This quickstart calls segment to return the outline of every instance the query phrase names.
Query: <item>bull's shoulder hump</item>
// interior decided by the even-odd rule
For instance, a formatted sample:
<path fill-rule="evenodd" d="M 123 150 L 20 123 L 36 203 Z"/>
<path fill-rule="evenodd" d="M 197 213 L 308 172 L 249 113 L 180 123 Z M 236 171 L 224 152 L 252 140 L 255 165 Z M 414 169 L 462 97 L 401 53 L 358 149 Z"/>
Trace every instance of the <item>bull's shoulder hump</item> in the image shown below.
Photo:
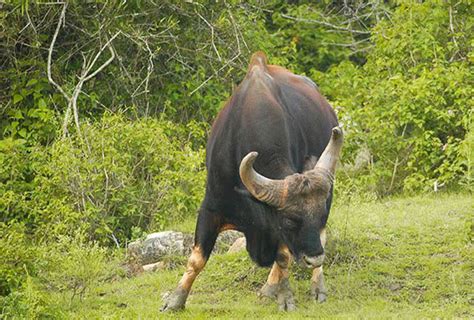
<path fill-rule="evenodd" d="M 252 56 L 250 60 L 248 71 L 252 71 L 251 70 L 256 67 L 258 68 L 261 68 L 263 71 L 268 72 L 268 66 L 267 68 L 268 63 L 268 60 L 265 54 L 261 51 L 256 51 Z"/>
<path fill-rule="evenodd" d="M 259 51 L 252 55 L 246 76 L 246 80 L 261 80 L 265 81 L 272 80 L 272 77 L 269 71 L 268 61 L 266 56 L 263 52 Z"/>

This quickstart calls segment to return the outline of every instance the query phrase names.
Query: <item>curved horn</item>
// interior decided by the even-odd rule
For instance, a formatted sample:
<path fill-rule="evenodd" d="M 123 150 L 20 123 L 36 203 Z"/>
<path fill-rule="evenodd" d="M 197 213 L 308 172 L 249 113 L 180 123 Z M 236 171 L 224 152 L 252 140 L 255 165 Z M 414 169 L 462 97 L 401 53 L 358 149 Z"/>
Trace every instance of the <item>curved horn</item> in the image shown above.
<path fill-rule="evenodd" d="M 343 140 L 343 133 L 341 128 L 337 126 L 332 129 L 332 134 L 329 142 L 320 158 L 313 169 L 322 168 L 328 170 L 334 176 L 337 160 L 339 155 L 342 148 Z"/>
<path fill-rule="evenodd" d="M 285 189 L 285 180 L 275 180 L 264 177 L 254 170 L 253 165 L 258 155 L 258 152 L 249 152 L 243 159 L 240 165 L 239 172 L 243 183 L 250 193 L 257 199 L 268 204 L 276 207 L 280 207 L 284 201 L 283 193 Z"/>

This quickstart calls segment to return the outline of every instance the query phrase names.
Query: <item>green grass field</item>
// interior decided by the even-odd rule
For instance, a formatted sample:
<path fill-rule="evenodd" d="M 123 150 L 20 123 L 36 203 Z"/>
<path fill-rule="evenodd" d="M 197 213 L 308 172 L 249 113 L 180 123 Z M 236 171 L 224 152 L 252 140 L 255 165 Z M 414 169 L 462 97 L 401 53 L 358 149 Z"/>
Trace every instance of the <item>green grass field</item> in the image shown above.
<path fill-rule="evenodd" d="M 472 195 L 443 195 L 439 196 L 387 199 L 380 202 L 340 204 L 334 207 L 329 221 L 327 255 L 325 266 L 326 283 L 329 293 L 328 302 L 321 304 L 313 301 L 309 295 L 310 271 L 293 265 L 290 279 L 297 303 L 298 310 L 289 314 L 279 312 L 276 302 L 258 298 L 256 292 L 263 285 L 269 270 L 257 267 L 251 262 L 246 253 L 214 255 L 196 281 L 188 300 L 186 310 L 178 313 L 159 313 L 163 293 L 174 288 L 183 271 L 182 258 L 176 268 L 107 283 L 90 289 L 82 300 L 77 298 L 71 300 L 69 293 L 56 293 L 51 297 L 61 308 L 66 318 L 93 319 L 97 318 L 118 319 L 182 318 L 187 319 L 227 318 L 231 319 L 248 318 L 360 318 L 474 318 L 473 248 L 472 241 L 473 232 L 474 200 Z"/>

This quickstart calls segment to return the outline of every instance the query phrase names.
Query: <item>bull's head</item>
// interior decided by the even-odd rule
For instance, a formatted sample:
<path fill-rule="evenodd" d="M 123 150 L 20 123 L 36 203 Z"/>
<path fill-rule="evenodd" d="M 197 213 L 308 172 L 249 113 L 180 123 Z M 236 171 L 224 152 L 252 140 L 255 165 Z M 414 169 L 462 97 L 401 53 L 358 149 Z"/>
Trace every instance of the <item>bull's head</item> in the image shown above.
<path fill-rule="evenodd" d="M 313 168 L 304 172 L 291 175 L 282 180 L 277 180 L 266 178 L 254 170 L 253 164 L 258 156 L 258 152 L 250 152 L 240 163 L 240 175 L 243 183 L 251 194 L 257 199 L 278 209 L 278 221 L 282 239 L 297 259 L 301 259 L 306 265 L 314 267 L 320 266 L 324 259 L 324 249 L 319 236 L 328 213 L 326 204 L 333 181 L 337 161 L 343 142 L 343 132 L 338 126 L 332 129 L 332 136 L 325 150 Z"/>

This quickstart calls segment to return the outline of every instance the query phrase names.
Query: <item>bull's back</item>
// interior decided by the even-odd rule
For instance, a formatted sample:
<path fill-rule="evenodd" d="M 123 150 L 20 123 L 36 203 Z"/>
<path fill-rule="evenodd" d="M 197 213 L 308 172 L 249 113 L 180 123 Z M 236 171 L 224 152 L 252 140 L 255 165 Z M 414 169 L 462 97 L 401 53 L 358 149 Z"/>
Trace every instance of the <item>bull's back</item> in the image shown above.
<path fill-rule="evenodd" d="M 231 193 L 236 186 L 241 186 L 238 170 L 241 160 L 248 152 L 255 151 L 260 152 L 254 167 L 261 173 L 269 178 L 280 179 L 294 172 L 302 172 L 305 157 L 313 155 L 319 157 L 330 139 L 332 128 L 337 125 L 337 118 L 332 108 L 309 79 L 294 74 L 279 66 L 267 65 L 264 55 L 257 53 L 252 59 L 248 73 L 218 115 L 213 125 L 207 147 L 206 163 L 208 170 L 208 192 L 216 193 L 217 197 Z"/>
<path fill-rule="evenodd" d="M 249 151 L 258 151 L 261 162 L 268 158 L 280 157 L 288 159 L 290 166 L 299 166 L 300 153 L 306 153 L 318 156 L 322 153 L 331 135 L 331 129 L 337 125 L 337 118 L 332 108 L 312 83 L 303 77 L 294 74 L 283 68 L 269 65 L 265 69 L 250 65 L 249 73 L 236 90 L 216 119 L 210 137 L 208 147 L 208 166 L 215 148 L 218 153 L 226 152 L 234 157 L 234 162 L 239 162 Z M 271 178 L 273 173 L 269 172 Z"/>

